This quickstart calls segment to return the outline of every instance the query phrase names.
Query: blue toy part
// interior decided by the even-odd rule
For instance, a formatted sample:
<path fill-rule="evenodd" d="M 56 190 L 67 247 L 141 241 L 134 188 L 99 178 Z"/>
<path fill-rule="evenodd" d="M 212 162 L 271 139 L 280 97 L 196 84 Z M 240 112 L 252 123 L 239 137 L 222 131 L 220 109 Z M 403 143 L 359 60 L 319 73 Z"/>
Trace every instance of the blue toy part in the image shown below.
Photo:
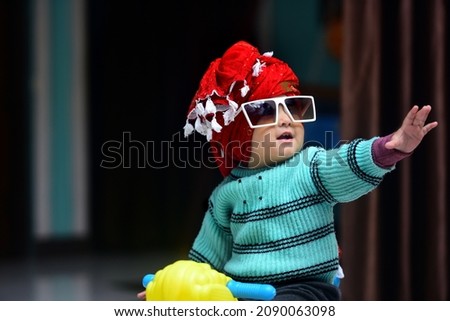
<path fill-rule="evenodd" d="M 150 281 L 151 282 L 154 278 L 155 275 L 153 274 L 148 274 L 144 276 L 142 280 L 142 284 L 145 289 Z"/>
<path fill-rule="evenodd" d="M 341 279 L 344 278 L 344 273 L 342 268 L 339 264 L 338 270 L 333 280 L 333 285 L 336 285 L 334 286 L 339 287 L 340 285 Z"/>
<path fill-rule="evenodd" d="M 266 301 L 271 300 L 275 297 L 276 293 L 276 289 L 272 285 L 266 284 L 260 284 L 246 283 L 230 280 L 227 284 L 228 289 L 230 290 L 234 297 L 243 299 L 264 300 Z"/>
<path fill-rule="evenodd" d="M 276 293 L 276 289 L 272 285 L 268 284 L 247 283 L 231 280 L 227 283 L 227 287 L 235 298 L 255 300 L 262 300 L 267 301 L 271 300 L 275 297 Z M 143 287 L 146 288 L 149 283 L 154 279 L 155 275 L 153 274 L 148 274 L 143 277 L 142 282 Z"/>

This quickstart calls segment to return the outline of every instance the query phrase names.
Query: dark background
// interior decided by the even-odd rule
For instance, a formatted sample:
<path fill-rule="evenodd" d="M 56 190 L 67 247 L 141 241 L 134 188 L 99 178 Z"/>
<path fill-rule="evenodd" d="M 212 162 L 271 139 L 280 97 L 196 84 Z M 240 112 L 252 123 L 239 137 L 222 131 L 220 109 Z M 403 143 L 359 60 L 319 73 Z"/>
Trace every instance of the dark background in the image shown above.
<path fill-rule="evenodd" d="M 92 207 L 93 244 L 100 249 L 118 249 L 173 248 L 190 241 L 201 217 L 202 199 L 219 178 L 217 171 L 170 166 L 162 169 L 149 168 L 149 160 L 154 154 L 156 159 L 167 160 L 164 153 L 168 146 L 158 142 L 178 142 L 185 122 L 186 112 L 201 77 L 212 58 L 220 56 L 227 46 L 240 38 L 255 42 L 255 27 L 253 17 L 258 1 L 229 1 L 220 3 L 182 2 L 178 3 L 168 2 L 159 4 L 157 10 L 153 3 L 145 1 L 131 1 L 126 4 L 95 1 L 88 4 L 90 29 L 89 40 L 89 93 L 91 141 Z M 131 168 L 103 169 L 99 168 L 102 158 L 101 147 L 104 142 L 110 140 L 123 141 L 123 133 L 129 132 L 131 141 L 125 139 L 123 147 L 130 150 Z M 153 148 L 147 148 L 147 166 L 139 169 L 136 165 L 137 158 L 144 162 L 142 144 L 138 150 L 136 142 L 156 142 Z M 192 148 L 191 140 L 180 143 L 188 149 Z"/>
<path fill-rule="evenodd" d="M 182 136 L 187 108 L 203 73 L 213 59 L 220 56 L 233 43 L 239 40 L 250 41 L 262 51 L 274 50 L 267 45 L 280 46 L 280 56 L 288 56 L 289 45 L 297 47 L 307 44 L 283 41 L 286 36 L 265 35 L 263 30 L 283 21 L 260 21 L 263 1 L 162 2 L 157 5 L 149 1 L 86 1 L 86 74 L 88 142 L 89 220 L 90 232 L 87 238 L 75 239 L 70 236 L 41 241 L 33 237 L 31 170 L 32 163 L 31 142 L 32 137 L 30 80 L 31 68 L 31 1 L 0 1 L 0 132 L 0 256 L 5 257 L 24 257 L 46 253 L 81 251 L 106 252 L 111 251 L 136 252 L 154 249 L 174 251 L 183 255 L 194 238 L 203 215 L 204 204 L 212 189 L 221 179 L 220 173 L 205 166 L 170 166 L 158 169 L 150 165 L 150 160 L 167 160 L 167 144 L 177 147 L 178 157 L 210 165 L 204 138 L 197 136 L 186 141 Z M 315 95 L 322 107 L 319 113 L 337 118 L 338 87 L 302 81 L 306 93 Z M 338 10 L 328 0 L 312 6 L 321 8 L 307 16 L 321 24 Z M 119 144 L 124 152 L 121 164 L 113 163 L 103 149 L 105 143 Z M 201 155 L 192 155 L 197 146 L 202 146 Z M 285 20 L 290 29 L 297 21 Z"/>
<path fill-rule="evenodd" d="M 434 107 L 430 119 L 440 120 L 439 130 L 433 132 L 411 159 L 402 163 L 377 192 L 381 197 L 361 199 L 336 209 L 338 236 L 341 232 L 346 276 L 342 288 L 347 298 L 366 299 L 447 298 L 448 230 L 446 191 L 446 104 L 448 100 L 444 89 L 448 82 L 448 42 L 443 41 L 448 32 L 448 3 L 442 0 L 388 1 L 290 0 L 165 2 L 155 3 L 144 0 L 113 1 L 99 0 L 0 0 L 0 299 L 109 299 L 135 299 L 135 292 L 142 289 L 139 281 L 143 273 L 156 270 L 177 257 L 184 257 L 199 228 L 207 198 L 221 178 L 217 169 L 211 169 L 204 138 L 196 134 L 185 140 L 182 134 L 187 108 L 207 65 L 237 40 L 246 40 L 286 61 L 299 76 L 303 93 L 315 96 L 319 121 L 306 125 L 306 141 L 324 143 L 327 148 L 335 146 L 341 132 L 350 137 L 389 133 L 397 126 L 409 104 L 431 103 Z M 35 200 L 42 200 L 36 186 L 36 123 L 36 90 L 36 34 L 36 4 L 42 4 L 51 11 L 50 17 L 65 28 L 69 22 L 67 10 L 80 3 L 84 6 L 83 32 L 85 41 L 81 67 L 86 77 L 82 83 L 87 102 L 75 111 L 85 111 L 86 159 L 87 232 L 81 236 L 73 232 L 73 204 L 62 204 L 66 199 L 70 202 L 74 172 L 60 175 L 52 168 L 42 182 L 51 184 L 56 177 L 63 191 L 51 195 L 51 218 L 56 219 L 45 239 L 35 233 L 38 223 L 43 223 Z M 69 147 L 55 144 L 44 157 L 65 160 L 57 165 L 70 170 Z M 58 75 L 78 67 L 54 64 L 55 60 L 68 62 L 72 53 L 69 49 L 64 55 L 49 56 L 51 66 L 62 67 Z M 71 48 L 70 30 L 50 29 L 49 35 Z M 70 131 L 61 129 L 68 121 L 48 130 L 61 142 Z M 61 112 L 58 104 L 50 104 L 51 112 Z M 345 3 L 345 24 L 342 18 L 341 2 Z M 60 109 L 72 112 L 70 101 Z M 339 221 L 340 210 L 345 213 L 345 220 Z M 190 160 L 189 166 L 175 160 Z M 340 65 L 345 81 L 340 82 Z M 364 207 L 369 203 L 378 209 Z"/>

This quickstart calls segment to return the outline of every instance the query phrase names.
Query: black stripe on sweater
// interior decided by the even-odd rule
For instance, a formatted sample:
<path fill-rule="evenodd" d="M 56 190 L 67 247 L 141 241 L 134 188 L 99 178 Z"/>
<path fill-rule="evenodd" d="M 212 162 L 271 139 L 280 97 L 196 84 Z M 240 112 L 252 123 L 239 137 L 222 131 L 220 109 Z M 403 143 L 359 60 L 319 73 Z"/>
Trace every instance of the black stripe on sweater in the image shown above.
<path fill-rule="evenodd" d="M 202 254 L 194 249 L 191 249 L 189 252 L 188 257 L 192 260 L 199 263 L 206 263 L 210 265 L 211 266 L 213 266 L 213 264 Z"/>
<path fill-rule="evenodd" d="M 272 284 L 274 283 L 285 282 L 290 280 L 294 280 L 311 279 L 320 274 L 328 273 L 334 271 L 338 269 L 339 262 L 337 258 L 304 268 L 298 269 L 275 274 L 271 274 L 260 276 L 247 276 L 235 275 L 228 273 L 226 274 L 236 281 L 254 283 Z"/>
<path fill-rule="evenodd" d="M 316 187 L 324 198 L 328 203 L 337 203 L 337 201 L 328 191 L 325 187 L 320 178 L 318 171 L 318 166 L 319 162 L 316 160 L 319 156 L 319 152 L 323 152 L 323 150 L 321 151 L 316 151 L 316 152 L 313 156 L 311 162 L 310 172 L 311 172 L 312 179 Z"/>
<path fill-rule="evenodd" d="M 255 254 L 279 251 L 285 249 L 303 245 L 304 244 L 323 238 L 330 234 L 334 233 L 334 226 L 332 222 L 330 224 L 302 234 L 269 242 L 264 243 L 250 244 L 242 244 L 234 243 L 233 248 L 233 253 L 240 254 Z"/>
<path fill-rule="evenodd" d="M 348 163 L 352 171 L 357 177 L 366 182 L 372 185 L 376 186 L 380 184 L 382 180 L 382 178 L 369 175 L 362 170 L 361 169 L 357 163 L 356 156 L 356 151 L 358 144 L 362 142 L 364 140 L 360 139 L 356 139 L 350 143 L 347 153 L 347 155 Z"/>

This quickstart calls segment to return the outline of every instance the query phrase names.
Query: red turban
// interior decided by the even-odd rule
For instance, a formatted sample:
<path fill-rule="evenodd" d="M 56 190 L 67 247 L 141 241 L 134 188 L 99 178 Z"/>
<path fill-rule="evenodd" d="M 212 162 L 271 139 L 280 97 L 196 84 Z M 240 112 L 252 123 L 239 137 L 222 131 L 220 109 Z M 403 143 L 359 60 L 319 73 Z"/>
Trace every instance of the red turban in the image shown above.
<path fill-rule="evenodd" d="M 214 158 L 223 176 L 227 176 L 234 167 L 241 163 L 246 163 L 250 156 L 250 147 L 253 132 L 242 113 L 236 114 L 241 104 L 249 101 L 287 95 L 300 95 L 299 80 L 290 67 L 284 62 L 272 56 L 272 52 L 260 54 L 258 50 L 247 42 L 239 41 L 230 47 L 221 58 L 217 58 L 212 62 L 200 81 L 199 87 L 192 100 L 188 110 L 187 120 L 184 129 L 185 136 L 191 134 L 194 130 L 206 136 L 211 145 Z"/>

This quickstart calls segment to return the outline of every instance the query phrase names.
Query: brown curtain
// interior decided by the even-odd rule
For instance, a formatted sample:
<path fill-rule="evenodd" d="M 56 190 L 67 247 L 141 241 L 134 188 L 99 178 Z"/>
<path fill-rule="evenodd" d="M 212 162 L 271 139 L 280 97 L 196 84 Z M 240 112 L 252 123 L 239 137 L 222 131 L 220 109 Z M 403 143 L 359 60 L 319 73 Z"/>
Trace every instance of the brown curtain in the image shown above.
<path fill-rule="evenodd" d="M 343 251 L 342 260 L 345 276 L 341 286 L 344 300 L 450 300 L 449 253 L 450 242 L 449 206 L 448 137 L 448 119 L 450 79 L 449 63 L 450 21 L 449 2 L 445 0 L 363 0 L 344 0 L 343 12 L 344 32 L 342 80 L 342 139 L 387 135 L 396 130 L 409 109 L 415 104 L 421 106 L 429 103 L 433 108 L 428 120 L 438 120 L 439 126 L 427 135 L 411 157 L 398 163 L 395 171 L 387 175 L 379 188 L 356 201 L 342 206 L 340 220 L 340 243 Z"/>

